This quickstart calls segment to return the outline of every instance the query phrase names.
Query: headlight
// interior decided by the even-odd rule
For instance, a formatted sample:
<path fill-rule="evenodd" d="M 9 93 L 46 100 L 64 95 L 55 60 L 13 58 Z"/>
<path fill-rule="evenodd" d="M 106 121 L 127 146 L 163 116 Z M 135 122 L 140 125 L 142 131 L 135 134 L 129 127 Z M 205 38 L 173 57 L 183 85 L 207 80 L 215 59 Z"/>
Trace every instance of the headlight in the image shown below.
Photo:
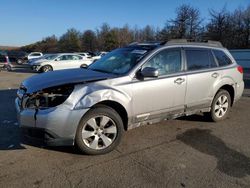
<path fill-rule="evenodd" d="M 74 88 L 74 85 L 62 85 L 64 86 L 59 86 L 45 89 L 41 91 L 28 95 L 27 94 L 24 98 L 24 108 L 41 108 L 39 109 L 54 107 L 59 105 L 66 101 L 66 100 L 72 92 Z"/>

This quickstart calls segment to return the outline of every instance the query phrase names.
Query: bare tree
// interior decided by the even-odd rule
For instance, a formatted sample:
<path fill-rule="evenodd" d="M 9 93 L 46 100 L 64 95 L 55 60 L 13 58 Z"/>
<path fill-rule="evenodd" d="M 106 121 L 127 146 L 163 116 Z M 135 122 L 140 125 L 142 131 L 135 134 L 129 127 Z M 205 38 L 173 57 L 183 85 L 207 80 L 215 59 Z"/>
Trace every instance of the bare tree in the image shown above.
<path fill-rule="evenodd" d="M 54 36 L 48 37 L 33 44 L 22 47 L 23 50 L 29 51 L 35 51 L 54 52 L 58 51 L 65 52 L 73 52 L 83 50 L 91 51 L 102 50 L 109 50 L 126 45 L 134 41 L 140 42 L 147 41 L 167 41 L 173 38 L 185 38 L 193 40 L 211 39 L 212 40 L 221 41 L 226 48 L 250 48 L 250 5 L 244 8 L 239 8 L 232 11 L 227 11 L 225 7 L 219 11 L 209 10 L 210 16 L 206 25 L 203 25 L 203 21 L 201 18 L 199 10 L 187 4 L 184 4 L 176 8 L 176 17 L 166 22 L 165 27 L 156 29 L 152 26 L 148 25 L 142 28 L 135 26 L 132 28 L 125 24 L 123 27 L 111 27 L 106 23 L 102 24 L 96 31 L 86 30 L 82 33 L 74 29 L 70 29 L 58 39 Z"/>
<path fill-rule="evenodd" d="M 81 40 L 82 50 L 85 51 L 92 51 L 92 52 L 97 50 L 97 40 L 96 33 L 94 31 L 90 30 L 86 30 L 82 35 Z"/>
<path fill-rule="evenodd" d="M 210 21 L 207 26 L 207 32 L 209 39 L 220 41 L 224 44 L 228 44 L 228 43 L 227 39 L 231 32 L 230 15 L 230 14 L 224 7 L 221 11 L 210 10 Z"/>
<path fill-rule="evenodd" d="M 202 20 L 200 17 L 200 11 L 197 9 L 186 4 L 184 4 L 182 5 L 176 9 L 176 13 L 177 15 L 175 19 L 172 19 L 166 23 L 165 31 L 167 28 L 171 33 L 171 38 L 182 38 L 195 39 L 197 36 L 201 27 Z"/>

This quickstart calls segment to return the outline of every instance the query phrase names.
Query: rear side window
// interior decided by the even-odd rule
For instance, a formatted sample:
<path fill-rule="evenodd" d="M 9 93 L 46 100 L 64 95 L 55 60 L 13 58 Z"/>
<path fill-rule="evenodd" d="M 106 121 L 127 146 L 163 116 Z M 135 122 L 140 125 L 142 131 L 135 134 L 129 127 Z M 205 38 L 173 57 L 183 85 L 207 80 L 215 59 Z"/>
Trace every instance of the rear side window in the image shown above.
<path fill-rule="evenodd" d="M 231 60 L 223 51 L 219 50 L 213 50 L 213 52 L 218 62 L 219 66 L 223 66 L 227 65 L 232 64 L 232 61 Z"/>
<path fill-rule="evenodd" d="M 189 70 L 197 70 L 210 68 L 215 67 L 217 66 L 215 61 L 210 50 L 196 49 L 188 49 L 186 50 L 187 68 Z"/>

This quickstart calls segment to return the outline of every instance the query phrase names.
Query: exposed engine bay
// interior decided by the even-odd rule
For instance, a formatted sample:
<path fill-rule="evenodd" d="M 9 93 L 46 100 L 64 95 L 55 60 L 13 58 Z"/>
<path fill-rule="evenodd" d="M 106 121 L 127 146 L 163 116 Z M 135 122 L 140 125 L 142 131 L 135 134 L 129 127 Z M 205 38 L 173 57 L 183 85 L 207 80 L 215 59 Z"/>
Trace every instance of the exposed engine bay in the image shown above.
<path fill-rule="evenodd" d="M 74 88 L 74 85 L 72 84 L 68 85 L 66 85 L 53 87 L 44 89 L 40 91 L 30 94 L 25 94 L 23 98 L 22 105 L 23 108 L 38 108 L 40 109 L 54 107 L 59 105 L 63 103 L 69 96 L 72 92 Z"/>

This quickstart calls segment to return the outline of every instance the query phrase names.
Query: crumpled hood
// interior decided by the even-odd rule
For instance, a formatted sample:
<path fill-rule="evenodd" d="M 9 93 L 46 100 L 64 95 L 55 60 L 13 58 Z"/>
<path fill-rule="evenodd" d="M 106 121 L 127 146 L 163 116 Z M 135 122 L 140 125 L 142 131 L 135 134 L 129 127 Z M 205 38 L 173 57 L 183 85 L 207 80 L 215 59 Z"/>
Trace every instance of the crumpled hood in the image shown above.
<path fill-rule="evenodd" d="M 88 69 L 83 69 L 77 68 L 79 69 L 71 69 L 54 71 L 40 74 L 32 76 L 23 81 L 22 84 L 27 90 L 25 91 L 28 93 L 32 93 L 46 88 L 63 85 L 66 84 L 77 83 L 81 83 L 100 80 L 111 78 L 115 77 L 115 75 L 93 71 Z"/>

